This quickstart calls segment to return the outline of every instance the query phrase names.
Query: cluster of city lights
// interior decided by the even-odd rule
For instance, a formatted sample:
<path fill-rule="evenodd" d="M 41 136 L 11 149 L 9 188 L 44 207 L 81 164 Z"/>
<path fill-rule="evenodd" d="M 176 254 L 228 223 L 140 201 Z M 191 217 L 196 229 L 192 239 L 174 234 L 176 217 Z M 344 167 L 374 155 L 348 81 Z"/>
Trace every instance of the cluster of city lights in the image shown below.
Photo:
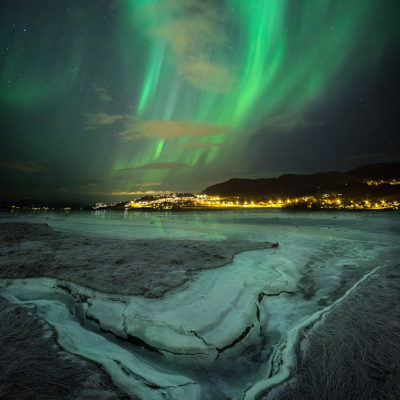
<path fill-rule="evenodd" d="M 89 210 L 123 209 L 126 210 L 163 210 L 220 209 L 267 208 L 294 209 L 310 209 L 315 210 L 319 209 L 354 210 L 398 210 L 400 207 L 400 201 L 391 199 L 353 199 L 346 197 L 341 193 L 326 193 L 319 196 L 305 196 L 293 198 L 250 199 L 237 196 L 233 197 L 228 197 L 214 196 L 202 194 L 176 193 L 150 196 L 130 201 L 115 202 L 111 203 L 101 202 L 80 209 Z M 72 211 L 71 207 L 51 208 L 47 206 L 24 206 L 10 205 L 11 212 L 20 210 L 43 211 L 54 211 L 52 210 Z"/>
<path fill-rule="evenodd" d="M 393 179 L 391 180 L 381 180 L 377 181 L 373 180 L 366 180 L 362 182 L 370 186 L 377 186 L 385 184 L 394 185 L 400 185 L 400 180 Z"/>
<path fill-rule="evenodd" d="M 230 198 L 224 198 L 219 196 L 197 195 L 183 195 L 171 193 L 167 195 L 154 196 L 150 198 L 146 198 L 137 200 L 133 200 L 125 204 L 125 209 L 152 209 L 163 210 L 186 209 L 214 208 L 218 209 L 229 208 L 279 208 L 342 209 L 364 210 L 365 209 L 398 209 L 400 206 L 400 201 L 385 201 L 384 199 L 377 201 L 363 200 L 361 201 L 342 198 L 342 194 L 325 194 L 320 197 L 311 196 L 295 198 L 261 200 L 243 200 L 238 197 Z"/>

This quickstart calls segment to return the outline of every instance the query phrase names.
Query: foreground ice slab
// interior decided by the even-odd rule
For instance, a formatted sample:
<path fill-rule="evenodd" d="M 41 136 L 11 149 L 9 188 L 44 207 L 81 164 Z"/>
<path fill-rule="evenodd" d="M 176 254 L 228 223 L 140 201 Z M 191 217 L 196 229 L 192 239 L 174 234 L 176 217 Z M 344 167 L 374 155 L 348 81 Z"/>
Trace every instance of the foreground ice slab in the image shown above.
<path fill-rule="evenodd" d="M 195 382 L 183 376 L 176 374 L 171 374 L 155 367 L 126 349 L 101 335 L 84 327 L 79 316 L 81 309 L 73 300 L 58 289 L 56 280 L 43 278 L 44 279 L 18 280 L 14 282 L 5 282 L 5 288 L 2 293 L 6 299 L 13 302 L 34 304 L 37 308 L 37 312 L 56 330 L 58 343 L 69 352 L 80 355 L 101 364 L 111 376 L 115 383 L 128 393 L 144 399 L 184 398 L 200 398 L 200 388 Z"/>
<path fill-rule="evenodd" d="M 377 264 L 382 251 L 386 249 L 367 241 L 331 240 L 306 240 L 286 241 L 278 250 L 260 250 L 242 253 L 236 256 L 233 263 L 222 268 L 199 272 L 197 279 L 157 299 L 140 297 L 104 294 L 67 281 L 43 278 L 22 280 L 2 280 L 0 293 L 11 301 L 35 304 L 38 312 L 57 330 L 60 345 L 69 351 L 101 363 L 119 386 L 132 395 L 145 399 L 169 398 L 174 399 L 228 399 L 254 398 L 269 386 L 287 377 L 294 356 L 293 349 L 298 329 L 318 318 L 323 310 L 338 299 Z"/>

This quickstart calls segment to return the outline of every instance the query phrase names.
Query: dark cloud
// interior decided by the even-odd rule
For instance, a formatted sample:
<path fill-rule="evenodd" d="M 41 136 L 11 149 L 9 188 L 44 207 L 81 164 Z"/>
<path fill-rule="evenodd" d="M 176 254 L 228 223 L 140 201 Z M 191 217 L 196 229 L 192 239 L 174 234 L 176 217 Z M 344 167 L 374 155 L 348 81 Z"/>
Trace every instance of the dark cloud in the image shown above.
<path fill-rule="evenodd" d="M 298 113 L 294 114 L 288 113 L 284 113 L 268 117 L 262 124 L 262 128 L 258 129 L 268 132 L 279 133 L 285 133 L 303 129 L 317 127 L 322 126 L 327 122 L 324 122 L 312 119 L 304 113 Z"/>
<path fill-rule="evenodd" d="M 102 86 L 99 86 L 95 84 L 94 86 L 94 90 L 100 100 L 107 103 L 112 101 L 112 97 L 108 94 L 107 90 Z"/>
<path fill-rule="evenodd" d="M 193 122 L 189 121 L 153 120 L 143 121 L 135 119 L 131 114 L 111 114 L 104 112 L 100 112 L 93 114 L 85 113 L 85 130 L 95 130 L 106 127 L 112 127 L 114 131 L 123 141 L 132 141 L 140 139 L 160 139 L 195 138 L 200 138 L 215 135 L 221 135 L 229 132 L 228 126 L 214 124 Z"/>
<path fill-rule="evenodd" d="M 120 171 L 139 170 L 143 170 L 150 169 L 148 170 L 155 169 L 180 169 L 189 167 L 187 164 L 171 162 L 159 162 L 155 163 L 151 163 L 142 165 L 138 167 L 119 169 L 116 171 Z"/>
<path fill-rule="evenodd" d="M 20 172 L 31 173 L 40 173 L 47 170 L 47 166 L 46 166 L 41 163 L 33 161 L 0 161 L 0 168 L 11 169 L 12 169 L 16 170 Z"/>
<path fill-rule="evenodd" d="M 85 130 L 95 130 L 102 127 L 107 126 L 113 125 L 119 122 L 123 122 L 131 118 L 127 115 L 122 114 L 120 115 L 116 114 L 116 115 L 109 114 L 105 112 L 100 112 L 93 114 L 85 114 L 86 119 L 85 124 Z"/>
<path fill-rule="evenodd" d="M 194 140 L 190 140 L 183 143 L 179 144 L 180 147 L 191 149 L 209 149 L 221 147 L 224 145 L 221 143 L 206 142 Z"/>
<path fill-rule="evenodd" d="M 220 135 L 228 132 L 230 130 L 227 126 L 204 123 L 199 123 L 187 121 L 149 120 L 151 121 L 134 121 L 123 131 L 119 132 L 120 137 L 126 140 L 134 140 L 138 138 L 159 139 L 193 138 L 204 137 L 214 135 Z"/>

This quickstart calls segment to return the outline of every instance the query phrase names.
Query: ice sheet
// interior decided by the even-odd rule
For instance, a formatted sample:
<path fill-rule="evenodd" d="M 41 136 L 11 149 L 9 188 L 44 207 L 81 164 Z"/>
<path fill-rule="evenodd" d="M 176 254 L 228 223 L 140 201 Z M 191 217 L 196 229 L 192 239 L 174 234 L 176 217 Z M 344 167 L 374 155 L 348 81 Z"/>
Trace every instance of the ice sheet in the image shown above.
<path fill-rule="evenodd" d="M 102 363 L 119 385 L 143 398 L 160 395 L 160 390 L 168 390 L 168 396 L 174 399 L 189 398 L 232 399 L 251 398 L 268 384 L 288 375 L 287 370 L 272 368 L 272 357 L 286 357 L 285 369 L 289 365 L 297 330 L 342 297 L 353 285 L 376 267 L 396 262 L 399 256 L 398 235 L 396 223 L 400 221 L 397 214 L 374 216 L 370 214 L 270 214 L 252 213 L 236 215 L 222 213 L 216 217 L 208 214 L 187 216 L 187 225 L 182 224 L 182 214 L 170 217 L 153 215 L 120 217 L 111 223 L 100 216 L 94 216 L 97 235 L 109 226 L 109 235 L 116 237 L 142 238 L 156 233 L 150 218 L 161 219 L 162 234 L 179 238 L 189 233 L 199 239 L 209 238 L 215 230 L 227 240 L 241 238 L 279 242 L 279 248 L 244 252 L 235 257 L 233 263 L 221 268 L 201 271 L 195 280 L 156 299 L 134 296 L 108 295 L 65 281 L 43 280 L 15 281 L 3 281 L 2 294 L 21 301 L 35 302 L 43 316 L 61 332 L 62 344 L 65 348 Z M 87 316 L 91 322 L 123 339 L 131 338 L 140 347 L 124 346 L 123 342 L 104 344 L 104 340 L 108 341 L 107 333 L 90 330 L 88 326 L 79 324 L 75 317 L 80 313 Z M 69 222 L 50 220 L 50 225 L 63 226 L 66 230 L 93 233 L 89 216 L 71 216 Z M 103 354 L 106 349 L 121 355 L 117 363 Z M 137 378 L 138 370 L 147 371 L 143 379 Z M 272 370 L 274 379 L 266 381 Z M 152 226 L 142 230 L 146 222 Z M 81 299 L 78 304 L 72 298 Z M 74 341 L 70 337 L 80 337 Z"/>

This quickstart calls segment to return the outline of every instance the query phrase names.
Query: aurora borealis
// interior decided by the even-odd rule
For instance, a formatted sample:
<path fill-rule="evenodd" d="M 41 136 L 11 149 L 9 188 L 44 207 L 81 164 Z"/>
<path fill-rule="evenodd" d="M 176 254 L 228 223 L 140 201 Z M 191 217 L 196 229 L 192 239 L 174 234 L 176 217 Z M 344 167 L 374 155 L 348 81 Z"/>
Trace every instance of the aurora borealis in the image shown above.
<path fill-rule="evenodd" d="M 124 198 L 149 191 L 201 191 L 205 186 L 233 177 L 265 177 L 287 172 L 314 172 L 333 169 L 346 169 L 371 162 L 400 160 L 397 129 L 398 85 L 399 6 L 397 1 L 359 0 L 338 1 L 334 0 L 247 0 L 203 1 L 190 0 L 50 1 L 9 0 L 2 2 L 0 86 L 1 120 L 0 178 L 4 197 L 65 198 L 86 198 L 97 199 Z"/>

